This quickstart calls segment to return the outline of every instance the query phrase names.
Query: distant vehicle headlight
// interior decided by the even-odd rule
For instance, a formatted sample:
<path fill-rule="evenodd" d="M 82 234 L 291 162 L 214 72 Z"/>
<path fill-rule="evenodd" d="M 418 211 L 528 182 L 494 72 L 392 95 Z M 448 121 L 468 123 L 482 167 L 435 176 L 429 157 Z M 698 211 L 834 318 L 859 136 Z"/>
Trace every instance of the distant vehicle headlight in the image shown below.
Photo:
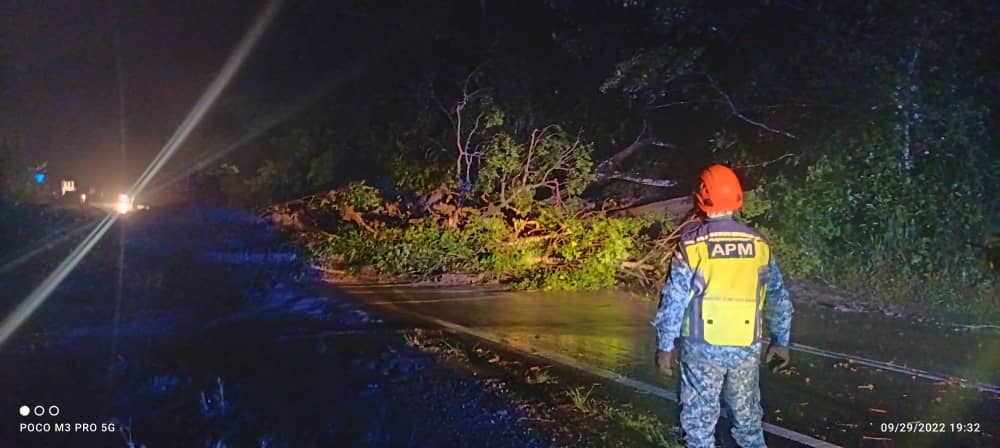
<path fill-rule="evenodd" d="M 129 212 L 132 207 L 132 203 L 130 197 L 126 194 L 120 194 L 118 197 L 118 201 L 116 207 L 119 214 L 125 214 Z"/>

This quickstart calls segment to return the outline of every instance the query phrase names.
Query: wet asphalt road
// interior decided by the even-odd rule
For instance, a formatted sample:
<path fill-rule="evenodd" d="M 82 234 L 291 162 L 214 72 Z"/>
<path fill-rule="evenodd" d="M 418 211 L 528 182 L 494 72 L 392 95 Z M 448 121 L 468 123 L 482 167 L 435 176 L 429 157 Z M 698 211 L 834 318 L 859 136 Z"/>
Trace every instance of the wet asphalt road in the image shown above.
<path fill-rule="evenodd" d="M 249 288 L 254 304 L 272 263 L 288 264 L 287 252 L 270 253 L 258 261 L 256 248 L 273 246 L 273 237 L 226 215 L 178 216 L 141 226 L 134 238 L 124 237 L 125 251 L 114 243 L 122 234 L 114 232 L 67 281 L 0 354 L 6 371 L 0 381 L 8 390 L 0 399 L 7 410 L 32 400 L 65 403 L 65 415 L 102 422 L 108 413 L 92 409 L 95 398 L 142 397 L 138 392 L 160 393 L 157 379 L 174 378 L 184 400 L 195 402 L 201 386 L 189 377 L 211 380 L 236 357 L 209 357 L 219 365 L 194 360 L 196 374 L 164 373 L 163 359 L 178 360 L 172 334 L 198 334 L 199 328 L 233 323 L 232 308 L 248 305 L 240 288 Z M 344 322 L 357 320 L 354 300 L 376 307 L 382 302 L 499 335 L 509 340 L 558 353 L 645 382 L 675 389 L 677 379 L 659 378 L 652 363 L 653 332 L 648 323 L 656 307 L 615 292 L 563 293 L 517 293 L 465 287 L 443 288 L 370 285 L 344 287 L 351 297 L 297 297 L 277 304 L 264 300 L 261 309 L 272 321 L 274 312 L 303 317 L 282 323 L 280 333 L 297 326 L 314 327 L 317 316 L 328 329 L 330 316 Z M 997 395 L 803 353 L 793 353 L 793 369 L 783 374 L 761 372 L 766 421 L 845 446 L 952 447 L 1000 446 L 1000 399 Z M 879 316 L 840 312 L 798 304 L 793 330 L 793 342 L 995 384 L 1000 383 L 1000 337 L 994 333 L 957 332 L 949 328 Z M 16 272 L 3 278 L 5 304 L 25 295 L 40 278 Z M 882 424 L 917 421 L 934 424 L 920 428 L 943 432 L 899 434 L 883 430 Z M 115 384 L 134 380 L 137 390 L 105 389 L 106 383 L 120 374 Z M 262 342 L 273 339 L 259 328 L 247 333 L 238 322 L 234 334 L 255 334 Z M 123 256 L 127 282 L 122 286 L 117 279 Z M 201 344 L 235 354 L 223 344 Z M 148 355 L 162 344 L 163 358 Z M 248 357 L 264 346 L 249 344 Z M 114 407 L 135 409 L 136 403 L 126 402 Z M 162 410 L 147 408 L 151 420 Z M 35 267 L 54 267 L 54 259 Z M 277 408 L 266 400 L 261 409 Z M 331 306 L 344 312 L 329 314 Z M 28 380 L 38 387 L 25 388 Z"/>
<path fill-rule="evenodd" d="M 765 421 L 848 447 L 973 447 L 1000 446 L 1000 395 L 975 389 L 801 352 L 793 352 L 793 368 L 781 373 L 761 372 Z M 678 380 L 661 378 L 653 366 L 654 334 L 649 324 L 656 306 L 616 292 L 563 293 L 543 292 L 509 292 L 467 287 L 428 287 L 377 285 L 341 285 L 354 296 L 374 305 L 386 304 L 491 333 L 522 345 L 567 355 L 594 366 L 675 390 Z M 841 312 L 799 303 L 793 326 L 793 342 L 910 367 L 959 376 L 982 383 L 1000 384 L 1000 336 L 995 333 L 961 332 L 951 328 L 890 317 Z M 908 433 L 900 433 L 892 424 L 921 421 L 930 425 L 911 425 Z"/>
<path fill-rule="evenodd" d="M 558 439 L 519 403 L 474 376 L 410 347 L 402 336 L 413 328 L 365 311 L 355 298 L 313 291 L 321 285 L 289 238 L 247 213 L 230 210 L 181 208 L 131 214 L 121 220 L 0 349 L 0 448 L 55 447 L 317 447 L 346 446 L 383 447 L 530 447 L 601 446 L 599 438 L 590 443 Z M 0 276 L 0 316 L 6 316 L 62 259 L 75 242 L 40 255 Z M 62 233 L 39 230 L 46 242 Z M 329 336 L 300 338 L 300 334 Z M 19 415 L 23 405 L 30 413 Z"/>

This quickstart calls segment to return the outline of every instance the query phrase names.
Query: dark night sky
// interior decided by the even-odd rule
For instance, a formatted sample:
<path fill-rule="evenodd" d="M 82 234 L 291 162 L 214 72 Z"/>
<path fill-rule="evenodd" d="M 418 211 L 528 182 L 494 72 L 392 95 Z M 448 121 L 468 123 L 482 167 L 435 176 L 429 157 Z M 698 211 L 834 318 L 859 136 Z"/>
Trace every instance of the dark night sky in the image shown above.
<path fill-rule="evenodd" d="M 9 0 L 0 2 L 0 138 L 12 138 L 33 163 L 49 162 L 51 178 L 74 177 L 80 186 L 116 189 L 130 185 L 165 143 L 221 67 L 266 0 L 169 1 L 159 0 Z M 479 38 L 490 34 L 483 2 L 457 2 L 439 7 L 434 1 L 389 1 L 356 7 L 362 0 L 287 0 L 241 72 L 166 171 L 191 163 L 199 151 L 207 152 L 246 133 L 246 125 L 306 96 L 316 96 L 315 107 L 325 109 L 316 116 L 351 115 L 345 119 L 366 122 L 367 116 L 346 103 L 381 104 L 395 100 L 378 96 L 377 90 L 409 81 L 428 60 L 465 52 L 483 45 Z M 119 145 L 119 86 L 116 59 L 119 53 L 123 63 L 127 157 L 124 170 Z M 507 8 L 515 24 L 538 14 L 522 6 Z M 437 33 L 444 29 L 461 35 L 461 48 L 452 47 Z M 115 30 L 120 30 L 120 52 L 115 49 Z M 465 63 L 474 64 L 483 61 L 478 55 Z M 503 8 L 488 9 L 499 18 Z"/>
<path fill-rule="evenodd" d="M 87 185 L 108 186 L 130 182 L 162 146 L 218 70 L 259 8 L 260 2 L 234 1 L 204 1 L 15 0 L 0 4 L 0 48 L 6 54 L 0 65 L 3 75 L 0 87 L 0 128 L 5 136 L 14 136 L 32 160 L 49 161 L 53 177 L 70 176 Z M 125 180 L 120 178 L 118 79 L 114 35 L 116 18 L 120 25 L 125 92 L 128 166 Z M 250 59 L 249 65 L 260 64 L 259 59 Z M 263 39 L 273 37 L 274 28 Z"/>

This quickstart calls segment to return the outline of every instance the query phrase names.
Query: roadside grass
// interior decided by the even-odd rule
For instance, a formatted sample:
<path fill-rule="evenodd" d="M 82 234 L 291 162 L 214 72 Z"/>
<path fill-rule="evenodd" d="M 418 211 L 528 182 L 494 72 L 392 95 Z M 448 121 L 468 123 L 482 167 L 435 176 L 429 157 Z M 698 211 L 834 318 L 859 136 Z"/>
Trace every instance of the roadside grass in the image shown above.
<path fill-rule="evenodd" d="M 404 341 L 406 345 L 414 348 L 420 348 L 422 344 L 419 335 L 410 333 L 404 335 Z"/>
<path fill-rule="evenodd" d="M 458 343 L 454 343 L 445 339 L 442 343 L 442 351 L 445 356 L 465 362 L 469 360 L 468 356 L 464 349 Z"/>
<path fill-rule="evenodd" d="M 120 433 L 127 448 L 145 448 L 147 445 L 139 443 L 134 440 L 134 435 L 132 429 L 132 420 L 133 419 L 129 418 L 128 423 L 118 422 L 118 432 Z"/>
<path fill-rule="evenodd" d="M 594 411 L 592 405 L 591 396 L 595 386 L 592 385 L 588 390 L 583 387 L 577 387 L 566 390 L 565 394 L 577 410 L 586 413 L 590 413 Z"/>
<path fill-rule="evenodd" d="M 562 371 L 552 366 L 540 365 L 518 356 L 502 355 L 498 351 L 475 343 L 471 349 L 462 349 L 467 344 L 460 339 L 416 332 L 403 336 L 407 345 L 477 368 L 488 369 L 481 372 L 482 378 L 492 384 L 501 384 L 506 393 L 513 393 L 541 406 L 535 419 L 544 422 L 561 422 L 562 427 L 571 421 L 591 432 L 596 437 L 610 437 L 603 442 L 608 446 L 651 446 L 663 448 L 683 448 L 679 427 L 664 422 L 665 416 L 657 416 L 658 411 L 650 412 L 633 408 L 633 404 L 613 398 L 611 391 L 599 389 L 600 383 L 583 384 L 573 376 L 561 377 L 553 371 Z"/>
<path fill-rule="evenodd" d="M 649 442 L 659 447 L 670 448 L 683 448 L 677 428 L 666 425 L 653 416 L 603 403 L 599 408 L 599 412 L 611 421 L 625 429 L 635 432 L 641 435 Z"/>
<path fill-rule="evenodd" d="M 558 379 L 546 368 L 537 366 L 529 368 L 526 378 L 527 383 L 535 385 L 540 384 L 558 384 Z"/>
<path fill-rule="evenodd" d="M 440 354 L 448 358 L 464 362 L 469 361 L 469 357 L 464 347 L 460 344 L 444 338 L 438 337 L 429 337 L 419 330 L 409 333 L 403 334 L 403 341 L 406 346 L 420 350 Z"/>

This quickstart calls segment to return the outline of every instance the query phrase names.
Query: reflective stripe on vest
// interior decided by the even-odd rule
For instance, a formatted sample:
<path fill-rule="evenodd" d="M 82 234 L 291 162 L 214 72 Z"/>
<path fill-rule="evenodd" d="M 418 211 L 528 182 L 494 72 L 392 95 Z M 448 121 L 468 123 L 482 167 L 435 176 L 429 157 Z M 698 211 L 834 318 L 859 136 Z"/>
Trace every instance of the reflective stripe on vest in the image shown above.
<path fill-rule="evenodd" d="M 707 224 L 706 232 L 695 232 L 682 242 L 687 260 L 694 273 L 691 301 L 681 328 L 682 336 L 722 346 L 748 346 L 759 341 L 762 335 L 762 310 L 764 305 L 770 255 L 769 245 L 758 234 L 740 231 L 742 225 L 729 221 L 719 225 Z"/>

